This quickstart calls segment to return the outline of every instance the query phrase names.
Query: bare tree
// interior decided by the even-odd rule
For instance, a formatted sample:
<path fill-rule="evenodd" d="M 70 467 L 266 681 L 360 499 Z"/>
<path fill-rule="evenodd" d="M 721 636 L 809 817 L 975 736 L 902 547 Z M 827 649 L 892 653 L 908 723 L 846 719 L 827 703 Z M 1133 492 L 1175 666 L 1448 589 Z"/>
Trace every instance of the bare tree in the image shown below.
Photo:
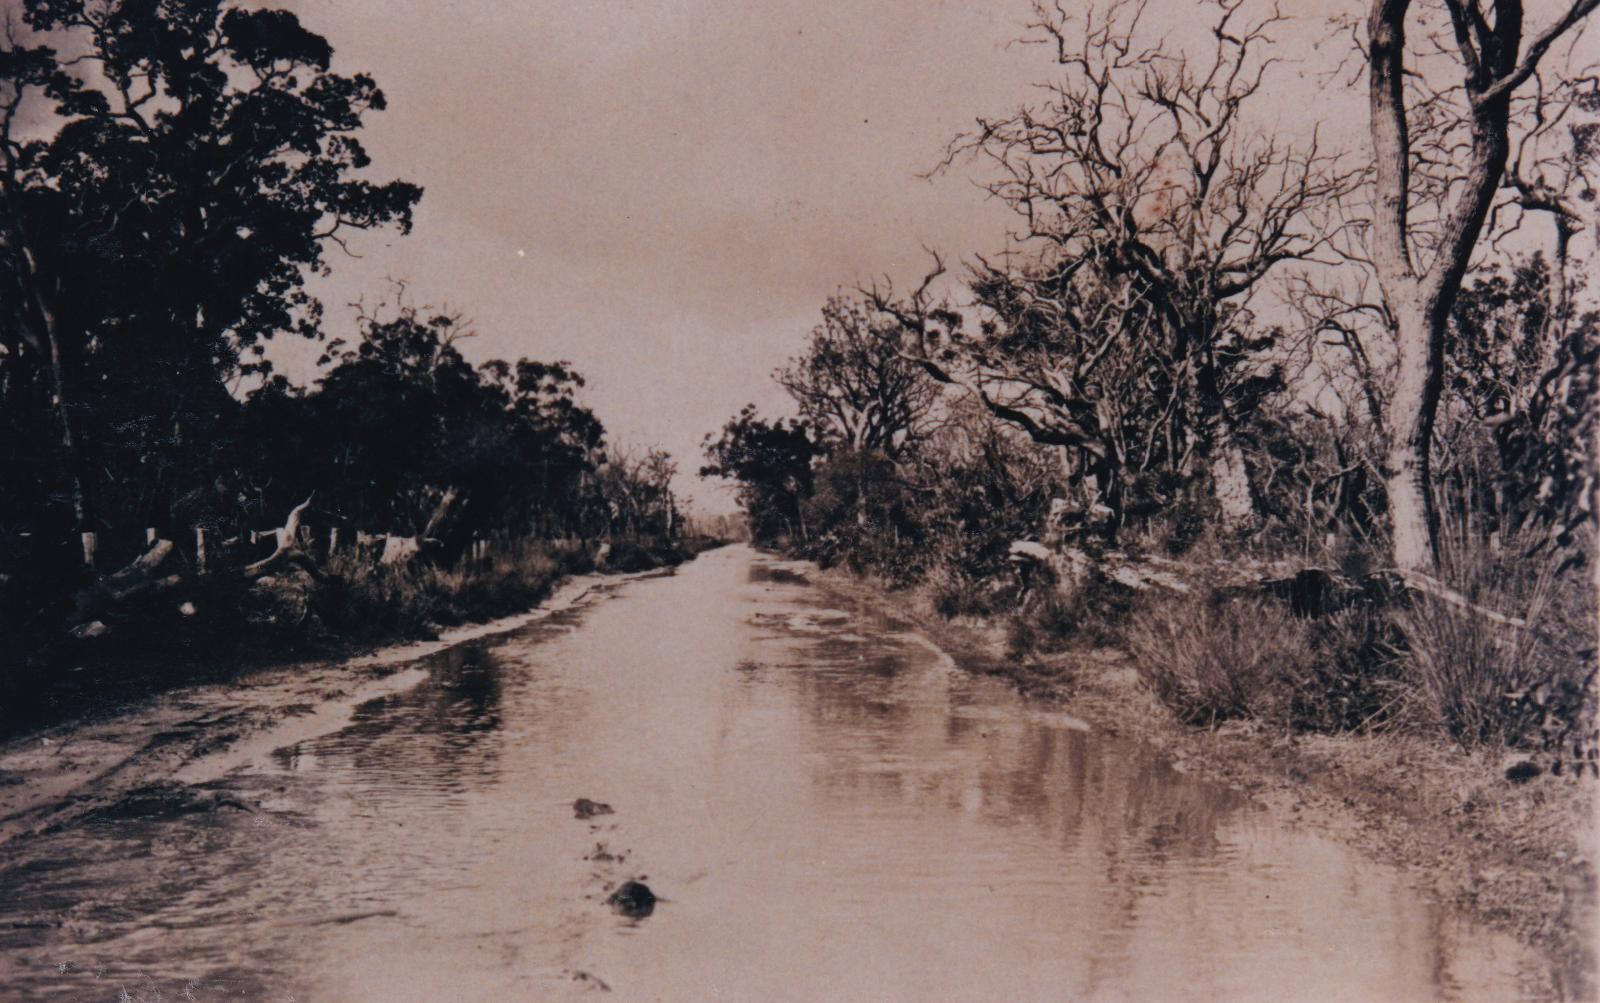
<path fill-rule="evenodd" d="M 1202 53 L 1142 42 L 1143 1 L 1113 0 L 1077 11 L 1039 1 L 1027 41 L 1051 48 L 1060 74 L 1042 89 L 1048 97 L 1000 119 L 980 119 L 976 131 L 955 139 L 938 171 L 970 158 L 985 166 L 987 191 L 1013 209 L 1023 224 L 1013 236 L 1029 260 L 1020 267 L 980 260 L 973 283 L 982 323 L 962 354 L 929 342 L 931 313 L 908 320 L 909 350 L 938 378 L 966 384 L 996 416 L 1025 428 L 1038 442 L 1065 447 L 1067 474 L 1087 485 L 1096 502 L 1108 498 L 1115 471 L 1150 466 L 1154 444 L 1119 442 L 1133 389 L 1164 398 L 1169 410 L 1140 427 L 1157 428 L 1164 455 L 1180 467 L 1202 466 L 1209 472 L 1223 520 L 1241 525 L 1255 513 L 1251 488 L 1236 434 L 1241 400 L 1232 393 L 1253 385 L 1240 353 L 1248 351 L 1248 301 L 1268 274 L 1285 262 L 1312 260 L 1339 229 L 1330 206 L 1357 186 L 1358 174 L 1320 150 L 1315 134 L 1297 148 L 1252 128 L 1245 111 L 1266 84 L 1273 60 L 1265 54 L 1278 13 L 1247 23 L 1239 0 L 1208 3 L 1212 40 Z M 927 283 L 897 311 L 915 314 Z M 1133 365 L 1115 379 L 1105 376 L 1117 358 Z"/>
<path fill-rule="evenodd" d="M 1372 261 L 1390 317 L 1396 357 L 1395 386 L 1384 411 L 1387 448 L 1384 465 L 1396 566 L 1409 570 L 1432 569 L 1437 559 L 1437 516 L 1431 480 L 1432 439 L 1443 381 L 1446 338 L 1451 310 L 1504 181 L 1512 151 L 1513 109 L 1518 90 L 1533 80 L 1550 50 L 1600 5 L 1600 0 L 1563 0 L 1561 13 L 1535 34 L 1525 37 L 1523 0 L 1442 0 L 1447 31 L 1433 35 L 1423 23 L 1414 41 L 1408 43 L 1408 26 L 1426 15 L 1410 0 L 1371 0 L 1366 27 L 1376 203 L 1370 238 Z M 1462 108 L 1460 139 L 1444 139 L 1448 156 L 1424 159 L 1413 135 L 1449 136 L 1450 101 Z M 1454 61 L 1454 80 L 1440 88 L 1415 65 L 1419 57 L 1447 51 Z"/>
<path fill-rule="evenodd" d="M 774 374 L 776 380 L 796 402 L 802 415 L 825 437 L 856 451 L 878 452 L 892 459 L 928 433 L 940 389 L 920 366 L 906 360 L 898 350 L 897 330 L 862 300 L 835 295 L 822 307 L 823 322 L 813 330 L 805 350 Z"/>

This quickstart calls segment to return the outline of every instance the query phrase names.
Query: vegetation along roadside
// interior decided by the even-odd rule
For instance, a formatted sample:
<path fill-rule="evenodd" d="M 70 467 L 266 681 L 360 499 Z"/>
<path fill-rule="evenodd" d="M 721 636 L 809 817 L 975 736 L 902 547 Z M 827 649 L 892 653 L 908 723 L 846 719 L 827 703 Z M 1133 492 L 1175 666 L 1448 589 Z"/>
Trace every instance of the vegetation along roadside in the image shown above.
<path fill-rule="evenodd" d="M 1594 793 L 1600 773 L 1595 711 L 1600 315 L 1582 263 L 1592 257 L 1600 103 L 1576 42 L 1594 3 L 1561 4 L 1524 37 L 1523 5 L 1429 7 L 1385 0 L 1339 26 L 1366 100 L 1365 144 L 1345 149 L 1276 126 L 1270 99 L 1282 13 L 1228 1 L 1203 6 L 1211 38 L 1181 46 L 1141 19 L 1145 5 L 1114 0 L 1070 7 L 1037 3 L 1025 37 L 1049 63 L 1034 97 L 954 138 L 932 173 L 965 172 L 1015 216 L 1005 253 L 972 252 L 958 268 L 937 252 L 920 280 L 860 282 L 826 302 L 818 324 L 773 378 L 790 398 L 787 414 L 744 409 L 706 439 L 704 473 L 735 484 L 757 543 L 869 578 L 892 591 L 969 661 L 1169 748 L 1177 758 L 1253 790 L 1325 813 L 1327 824 L 1437 880 L 1452 900 L 1562 957 L 1582 996 L 1593 994 Z"/>

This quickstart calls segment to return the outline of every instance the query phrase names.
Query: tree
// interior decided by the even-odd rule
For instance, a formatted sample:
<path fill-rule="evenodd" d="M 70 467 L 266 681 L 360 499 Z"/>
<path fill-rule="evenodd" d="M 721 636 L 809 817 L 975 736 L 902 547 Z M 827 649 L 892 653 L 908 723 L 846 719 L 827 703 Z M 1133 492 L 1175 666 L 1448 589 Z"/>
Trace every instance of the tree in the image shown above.
<path fill-rule="evenodd" d="M 1418 94 L 1413 84 L 1429 87 L 1432 82 L 1414 67 L 1419 42 L 1408 43 L 1408 21 L 1421 15 L 1412 0 L 1371 0 L 1365 29 L 1374 165 L 1374 211 L 1370 238 L 1372 262 L 1382 292 L 1395 345 L 1395 384 L 1384 413 L 1387 442 L 1384 468 L 1396 566 L 1409 570 L 1431 569 L 1436 564 L 1438 520 L 1431 475 L 1433 435 L 1443 381 L 1449 320 L 1460 288 L 1503 182 L 1512 146 L 1512 110 L 1517 91 L 1533 78 L 1552 47 L 1600 6 L 1600 0 L 1564 0 L 1561 14 L 1537 33 L 1525 37 L 1522 0 L 1444 0 L 1447 35 L 1437 49 L 1453 57 L 1453 79 L 1441 89 Z M 1431 128 L 1438 135 L 1436 111 L 1445 98 L 1454 98 L 1461 108 L 1460 147 L 1447 158 L 1424 158 L 1414 136 Z M 1424 208 L 1427 204 L 1442 206 L 1435 215 Z"/>
<path fill-rule="evenodd" d="M 980 260 L 971 283 L 981 322 L 976 335 L 960 336 L 955 313 L 920 310 L 928 282 L 904 305 L 880 295 L 875 303 L 901 317 L 912 352 L 936 378 L 964 384 L 999 418 L 1023 428 L 1038 442 L 1064 448 L 1067 478 L 1086 487 L 1085 510 L 1117 505 L 1119 479 L 1154 462 L 1208 471 L 1224 522 L 1240 526 L 1255 509 L 1236 430 L 1263 388 L 1256 377 L 1271 375 L 1250 360 L 1267 346 L 1249 324 L 1248 299 L 1267 275 L 1283 263 L 1310 259 L 1333 238 L 1332 204 L 1355 187 L 1356 174 L 1321 152 L 1314 135 L 1299 149 L 1252 129 L 1246 111 L 1266 83 L 1271 60 L 1261 54 L 1278 15 L 1244 24 L 1240 0 L 1209 3 L 1213 41 L 1203 54 L 1143 42 L 1143 3 L 1113 0 L 1091 5 L 1080 15 L 1038 2 L 1030 40 L 1052 50 L 1061 75 L 1043 88 L 1048 99 L 999 119 L 980 119 L 976 132 L 956 138 L 939 169 L 969 157 L 988 167 L 987 190 L 1018 214 L 1023 265 Z M 1157 401 L 1154 422 L 1127 423 Z M 1145 437 L 1163 446 L 1157 461 Z"/>
<path fill-rule="evenodd" d="M 35 45 L 8 41 L 0 67 L 10 93 L 0 146 L 1 244 L 21 287 L 7 340 L 24 348 L 8 358 L 35 385 L 48 383 L 60 423 L 79 527 L 94 523 L 88 470 L 119 516 L 167 514 L 153 509 L 205 482 L 215 462 L 216 424 L 232 407 L 227 384 L 240 375 L 264 371 L 263 342 L 282 330 L 315 337 L 321 308 L 303 288 L 307 272 L 325 268 L 324 251 L 351 230 L 396 225 L 406 231 L 421 189 L 403 182 L 375 183 L 359 177 L 370 161 L 355 135 L 366 112 L 384 109 L 384 96 L 369 76 L 331 73 L 331 47 L 285 11 L 239 9 L 219 0 L 24 0 L 21 13 Z M 28 131 L 11 128 L 23 113 L 36 120 Z"/>
<path fill-rule="evenodd" d="M 54 456 L 51 449 L 27 448 L 54 437 L 62 452 L 73 524 L 82 529 L 86 524 L 85 474 L 61 331 L 56 317 L 50 279 L 41 274 L 39 255 L 31 238 L 23 203 L 24 193 L 49 185 L 38 163 L 45 145 L 22 137 L 23 111 L 50 91 L 62 92 L 72 86 L 49 47 L 19 43 L 16 23 L 6 18 L 4 44 L 0 49 L 0 281 L 4 282 L 0 319 L 0 401 L 4 401 L 8 428 L 6 466 L 22 475 L 14 481 L 43 487 Z M 7 511 L 15 516 L 33 515 L 50 507 L 48 493 L 42 498 L 30 492 L 8 499 Z M 46 413 L 57 426 L 53 437 L 44 431 Z"/>
<path fill-rule="evenodd" d="M 584 379 L 566 363 L 491 360 L 473 369 L 458 348 L 474 331 L 460 315 L 418 308 L 402 300 L 398 308 L 364 310 L 359 317 L 360 338 L 351 346 L 336 338 L 324 359 L 334 365 L 276 433 L 263 429 L 263 440 L 303 438 L 307 444 L 288 468 L 249 455 L 241 475 L 277 480 L 276 493 L 320 489 L 323 508 L 364 529 L 419 536 L 445 502 L 452 545 L 474 530 L 500 529 L 542 534 L 577 530 L 586 510 L 600 501 L 592 485 L 604 446 L 604 427 L 577 398 Z M 264 390 L 251 397 L 251 411 L 272 408 L 278 395 Z M 294 437 L 287 432 L 297 421 L 310 428 Z"/>
<path fill-rule="evenodd" d="M 1550 316 L 1564 309 L 1571 295 L 1552 288 L 1562 281 L 1562 269 L 1539 254 L 1479 275 L 1462 287 L 1452 310 L 1445 358 L 1446 393 L 1442 395 L 1434 442 L 1434 479 L 1486 516 L 1484 529 L 1507 532 L 1529 527 L 1574 558 L 1584 555 L 1572 533 L 1590 517 L 1593 470 L 1587 454 L 1596 408 L 1595 364 L 1600 358 L 1600 316 L 1593 312 L 1561 321 Z"/>
<path fill-rule="evenodd" d="M 705 454 L 708 461 L 699 471 L 701 477 L 719 477 L 737 483 L 740 501 L 750 520 L 752 538 L 758 542 L 772 542 L 784 536 L 806 538 L 806 530 L 800 502 L 811 494 L 813 484 L 812 461 L 822 452 L 806 423 L 794 419 L 770 421 L 760 418 L 752 404 L 745 407 L 725 425 L 719 437 L 705 436 Z"/>
<path fill-rule="evenodd" d="M 878 453 L 892 459 L 927 435 L 940 389 L 921 366 L 907 360 L 899 350 L 897 328 L 862 300 L 835 295 L 823 306 L 823 323 L 813 330 L 806 348 L 775 374 L 776 381 L 788 392 L 822 440 L 852 451 Z"/>
<path fill-rule="evenodd" d="M 630 536 L 641 534 L 670 536 L 676 531 L 677 503 L 671 489 L 671 483 L 678 467 L 668 452 L 652 447 L 641 452 L 627 449 L 613 449 L 600 473 L 601 489 L 609 504 L 614 526 Z"/>

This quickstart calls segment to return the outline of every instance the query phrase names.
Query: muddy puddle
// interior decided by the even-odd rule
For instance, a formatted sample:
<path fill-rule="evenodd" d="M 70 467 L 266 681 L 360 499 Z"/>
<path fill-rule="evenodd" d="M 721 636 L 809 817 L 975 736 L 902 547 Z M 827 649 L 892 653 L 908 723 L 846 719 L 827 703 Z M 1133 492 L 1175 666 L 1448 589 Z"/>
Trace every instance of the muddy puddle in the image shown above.
<path fill-rule="evenodd" d="M 1176 773 L 1135 743 L 1099 735 L 1064 708 L 1030 708 L 999 682 L 965 676 L 922 637 L 815 589 L 800 566 L 732 547 L 706 554 L 674 575 L 627 582 L 602 599 L 398 668 L 409 675 L 334 715 L 313 693 L 292 717 L 312 724 L 235 739 L 129 778 L 73 788 L 76 810 L 36 808 L 0 848 L 0 998 L 95 1000 L 499 1001 L 586 998 L 685 1000 L 1538 1000 L 1558 997 L 1560 980 L 1535 956 L 1442 910 L 1395 873 L 1233 795 Z M 634 881 L 652 892 L 649 911 L 618 908 Z"/>

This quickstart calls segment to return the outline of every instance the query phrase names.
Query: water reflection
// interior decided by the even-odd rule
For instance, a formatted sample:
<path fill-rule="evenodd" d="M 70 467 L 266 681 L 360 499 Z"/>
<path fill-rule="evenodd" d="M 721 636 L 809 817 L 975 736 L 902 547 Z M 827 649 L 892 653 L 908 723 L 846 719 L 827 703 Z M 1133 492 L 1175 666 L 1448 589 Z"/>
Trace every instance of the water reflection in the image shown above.
<path fill-rule="evenodd" d="M 0 997 L 114 999 L 122 987 L 145 996 L 356 1001 L 553 999 L 591 994 L 603 982 L 618 999 L 982 1000 L 1133 999 L 1542 999 L 1559 995 L 1535 958 L 1453 918 L 1410 891 L 1397 875 L 1255 809 L 1238 796 L 1179 775 L 1139 744 L 1085 732 L 1060 714 L 1028 706 L 995 681 L 968 677 L 871 610 L 837 606 L 796 567 L 734 548 L 704 556 L 676 577 L 633 582 L 589 610 L 432 658 L 423 685 L 362 706 L 349 727 L 280 749 L 208 786 L 151 785 L 98 816 L 7 847 L 0 893 Z M 644 873 L 663 903 L 646 922 L 623 921 L 602 904 L 613 886 Z M 577 796 L 614 804 L 612 816 L 573 818 Z"/>

